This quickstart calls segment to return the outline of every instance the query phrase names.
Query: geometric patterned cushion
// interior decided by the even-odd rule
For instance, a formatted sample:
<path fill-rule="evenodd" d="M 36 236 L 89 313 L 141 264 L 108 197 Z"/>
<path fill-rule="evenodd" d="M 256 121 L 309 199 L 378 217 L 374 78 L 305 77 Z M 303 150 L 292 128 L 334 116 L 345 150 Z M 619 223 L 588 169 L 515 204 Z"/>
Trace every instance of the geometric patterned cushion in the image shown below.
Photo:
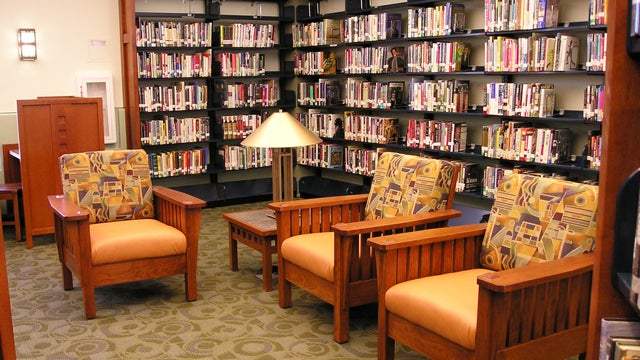
<path fill-rule="evenodd" d="M 504 178 L 498 187 L 485 234 L 480 261 L 483 267 L 494 270 L 501 270 L 523 266 L 531 262 L 543 262 L 592 251 L 595 243 L 598 190 L 596 186 L 556 179 L 524 174 L 514 174 Z"/>
<path fill-rule="evenodd" d="M 365 220 L 430 212 L 439 209 L 447 208 L 447 203 L 454 170 L 456 165 L 448 161 L 392 152 L 383 152 L 378 158 L 365 211 Z"/>
<path fill-rule="evenodd" d="M 90 223 L 99 223 L 131 219 L 153 218 L 154 214 L 150 171 L 147 154 L 142 150 L 109 150 L 81 153 L 67 154 L 60 156 L 60 165 L 64 195 L 90 213 Z"/>

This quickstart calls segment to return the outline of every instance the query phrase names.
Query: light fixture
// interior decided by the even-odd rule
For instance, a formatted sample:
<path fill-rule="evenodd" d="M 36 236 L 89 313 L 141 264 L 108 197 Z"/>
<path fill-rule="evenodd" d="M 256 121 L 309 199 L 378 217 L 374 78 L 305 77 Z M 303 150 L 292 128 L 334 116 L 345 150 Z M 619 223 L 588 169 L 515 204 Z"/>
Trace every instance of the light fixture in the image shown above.
<path fill-rule="evenodd" d="M 311 145 L 322 142 L 322 140 L 299 122 L 292 115 L 281 110 L 272 114 L 254 131 L 245 139 L 241 142 L 242 146 L 265 148 L 272 148 L 272 164 L 273 202 L 293 199 L 293 148 Z"/>
<path fill-rule="evenodd" d="M 26 60 L 31 61 L 37 59 L 36 42 L 36 36 L 35 29 L 30 29 L 22 28 L 18 30 L 18 44 L 20 60 Z"/>

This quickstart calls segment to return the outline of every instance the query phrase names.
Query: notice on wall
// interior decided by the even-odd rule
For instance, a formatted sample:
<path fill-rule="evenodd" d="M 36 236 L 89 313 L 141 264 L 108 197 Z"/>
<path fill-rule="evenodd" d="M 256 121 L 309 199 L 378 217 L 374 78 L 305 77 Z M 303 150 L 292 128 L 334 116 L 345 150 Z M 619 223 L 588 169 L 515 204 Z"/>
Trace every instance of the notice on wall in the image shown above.
<path fill-rule="evenodd" d="M 89 40 L 88 45 L 88 57 L 89 61 L 94 62 L 101 62 L 107 60 L 107 40 Z"/>

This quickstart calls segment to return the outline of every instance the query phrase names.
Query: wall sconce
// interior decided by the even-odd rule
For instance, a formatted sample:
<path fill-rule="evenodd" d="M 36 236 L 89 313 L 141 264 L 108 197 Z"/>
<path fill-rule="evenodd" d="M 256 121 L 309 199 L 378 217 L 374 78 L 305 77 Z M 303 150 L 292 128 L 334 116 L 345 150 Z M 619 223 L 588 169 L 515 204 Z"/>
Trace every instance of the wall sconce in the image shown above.
<path fill-rule="evenodd" d="M 27 29 L 23 28 L 18 30 L 18 40 L 19 54 L 20 60 L 26 60 L 31 61 L 37 59 L 36 44 L 36 38 L 35 29 Z"/>

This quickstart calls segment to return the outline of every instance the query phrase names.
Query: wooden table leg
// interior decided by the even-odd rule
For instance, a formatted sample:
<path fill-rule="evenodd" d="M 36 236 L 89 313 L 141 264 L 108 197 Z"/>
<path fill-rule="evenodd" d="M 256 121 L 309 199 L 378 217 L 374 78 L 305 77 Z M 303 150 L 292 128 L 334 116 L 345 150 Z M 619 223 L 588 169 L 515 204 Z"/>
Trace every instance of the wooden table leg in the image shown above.
<path fill-rule="evenodd" d="M 238 271 L 238 255 L 237 242 L 234 238 L 234 224 L 229 223 L 228 227 L 229 245 L 229 253 L 230 271 Z"/>
<path fill-rule="evenodd" d="M 263 287 L 264 291 L 271 291 L 273 288 L 272 270 L 273 268 L 272 264 L 271 247 L 271 242 L 269 238 L 262 238 L 262 265 L 263 279 Z"/>

